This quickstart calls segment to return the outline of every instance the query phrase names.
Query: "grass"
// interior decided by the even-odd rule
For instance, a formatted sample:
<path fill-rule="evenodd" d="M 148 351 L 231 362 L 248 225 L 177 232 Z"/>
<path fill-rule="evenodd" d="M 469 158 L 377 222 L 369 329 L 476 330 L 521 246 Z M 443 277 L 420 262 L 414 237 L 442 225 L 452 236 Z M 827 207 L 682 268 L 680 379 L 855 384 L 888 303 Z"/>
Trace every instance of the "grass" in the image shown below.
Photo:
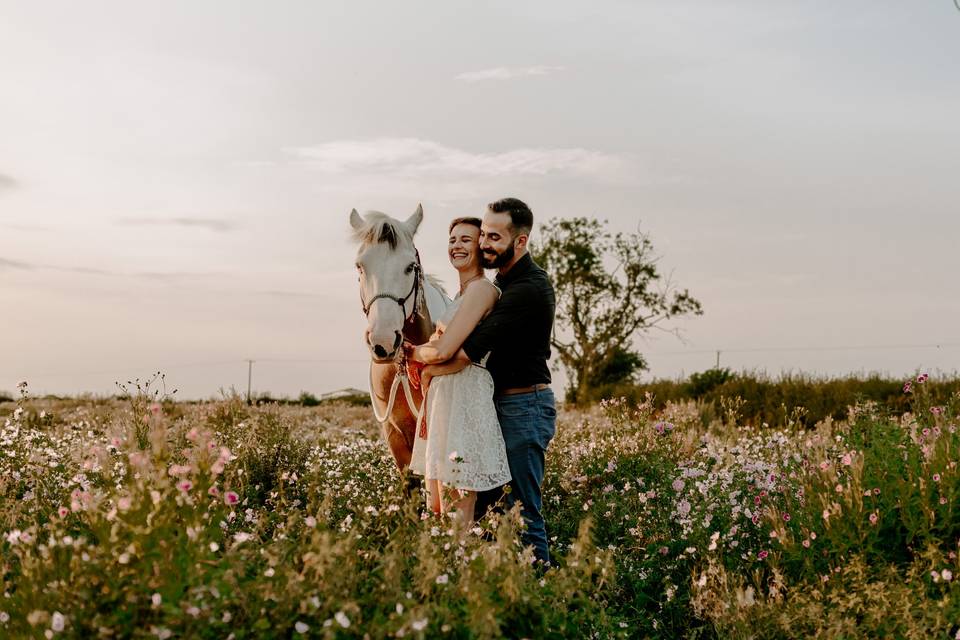
<path fill-rule="evenodd" d="M 787 412 L 783 421 L 763 427 L 743 419 L 744 402 L 726 401 L 717 410 L 693 401 L 660 403 L 653 397 L 609 400 L 585 410 L 564 410 L 548 455 L 544 510 L 558 567 L 541 576 L 530 563 L 532 554 L 518 544 L 519 517 L 511 512 L 466 529 L 423 513 L 420 497 L 407 495 L 367 408 L 346 403 L 247 406 L 241 398 L 198 404 L 174 403 L 143 389 L 126 399 L 30 399 L 0 405 L 0 559 L 3 569 L 0 632 L 4 637 L 416 638 L 853 637 L 953 637 L 958 632 L 960 515 L 957 509 L 960 394 L 942 400 L 935 386 L 914 380 L 902 399 L 906 412 L 866 401 L 808 427 L 801 411 Z"/>

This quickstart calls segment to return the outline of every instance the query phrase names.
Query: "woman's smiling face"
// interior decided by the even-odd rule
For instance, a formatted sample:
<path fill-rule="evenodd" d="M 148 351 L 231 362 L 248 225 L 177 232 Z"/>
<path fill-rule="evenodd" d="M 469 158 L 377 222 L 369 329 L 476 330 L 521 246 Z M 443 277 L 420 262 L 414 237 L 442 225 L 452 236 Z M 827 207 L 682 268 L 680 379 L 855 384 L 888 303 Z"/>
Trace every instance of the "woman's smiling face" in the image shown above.
<path fill-rule="evenodd" d="M 451 265 L 459 271 L 470 270 L 480 271 L 479 248 L 478 242 L 480 230 L 475 226 L 465 223 L 457 224 L 451 231 L 448 243 L 448 255 Z"/>

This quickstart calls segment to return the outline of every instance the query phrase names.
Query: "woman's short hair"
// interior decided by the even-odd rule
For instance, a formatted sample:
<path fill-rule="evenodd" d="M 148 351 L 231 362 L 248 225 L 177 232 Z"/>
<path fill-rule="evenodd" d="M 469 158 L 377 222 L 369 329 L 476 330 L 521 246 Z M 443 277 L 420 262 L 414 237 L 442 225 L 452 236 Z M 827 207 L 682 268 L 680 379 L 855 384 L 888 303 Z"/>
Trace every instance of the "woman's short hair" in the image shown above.
<path fill-rule="evenodd" d="M 475 227 L 479 229 L 481 228 L 482 220 L 476 217 L 458 217 L 453 220 L 450 224 L 449 228 L 448 233 L 452 233 L 453 229 L 460 224 L 467 224 Z"/>

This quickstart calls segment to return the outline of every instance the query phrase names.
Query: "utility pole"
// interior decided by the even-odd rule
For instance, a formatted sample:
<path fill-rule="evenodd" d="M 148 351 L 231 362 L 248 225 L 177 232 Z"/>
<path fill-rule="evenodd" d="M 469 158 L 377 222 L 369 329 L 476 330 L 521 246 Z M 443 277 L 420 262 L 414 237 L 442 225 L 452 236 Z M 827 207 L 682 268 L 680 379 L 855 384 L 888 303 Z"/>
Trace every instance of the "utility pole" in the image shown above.
<path fill-rule="evenodd" d="M 720 357 L 721 351 L 717 349 L 716 354 L 716 369 L 720 370 Z"/>
<path fill-rule="evenodd" d="M 252 368 L 254 360 L 248 359 L 248 380 L 247 401 L 248 405 L 252 404 L 251 392 L 252 384 Z"/>

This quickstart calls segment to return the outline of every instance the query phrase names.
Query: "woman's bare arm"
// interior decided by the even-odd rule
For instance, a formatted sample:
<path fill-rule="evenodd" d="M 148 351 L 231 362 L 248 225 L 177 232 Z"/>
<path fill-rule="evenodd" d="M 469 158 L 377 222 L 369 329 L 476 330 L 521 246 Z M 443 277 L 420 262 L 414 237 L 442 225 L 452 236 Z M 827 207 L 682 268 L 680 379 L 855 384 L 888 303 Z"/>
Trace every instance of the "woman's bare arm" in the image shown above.
<path fill-rule="evenodd" d="M 412 359 L 429 364 L 436 364 L 444 362 L 456 356 L 463 343 L 480 321 L 495 305 L 499 296 L 496 287 L 486 280 L 482 280 L 470 284 L 464 294 L 463 299 L 453 318 L 441 336 L 415 348 L 411 355 Z"/>

